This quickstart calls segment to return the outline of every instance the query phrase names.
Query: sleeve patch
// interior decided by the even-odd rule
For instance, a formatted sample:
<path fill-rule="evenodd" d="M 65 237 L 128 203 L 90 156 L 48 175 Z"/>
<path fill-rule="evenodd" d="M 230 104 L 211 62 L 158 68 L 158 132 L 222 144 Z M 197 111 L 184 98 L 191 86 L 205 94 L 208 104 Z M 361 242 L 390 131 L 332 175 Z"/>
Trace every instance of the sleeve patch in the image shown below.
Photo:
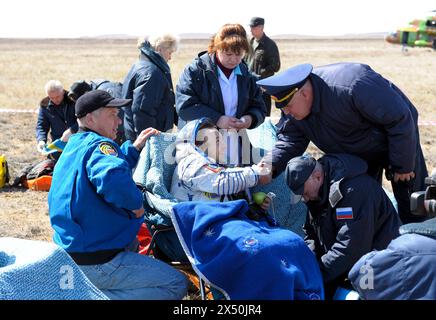
<path fill-rule="evenodd" d="M 344 208 L 337 208 L 336 211 L 336 216 L 337 220 L 352 220 L 353 218 L 353 209 L 350 207 L 346 207 Z"/>
<path fill-rule="evenodd" d="M 99 144 L 99 149 L 103 154 L 108 155 L 118 156 L 118 153 L 115 147 L 109 143 L 107 142 L 103 142 Z"/>
<path fill-rule="evenodd" d="M 215 173 L 219 173 L 219 172 L 224 169 L 223 168 L 219 166 L 211 164 L 207 164 L 209 165 L 206 165 L 203 167 Z"/>

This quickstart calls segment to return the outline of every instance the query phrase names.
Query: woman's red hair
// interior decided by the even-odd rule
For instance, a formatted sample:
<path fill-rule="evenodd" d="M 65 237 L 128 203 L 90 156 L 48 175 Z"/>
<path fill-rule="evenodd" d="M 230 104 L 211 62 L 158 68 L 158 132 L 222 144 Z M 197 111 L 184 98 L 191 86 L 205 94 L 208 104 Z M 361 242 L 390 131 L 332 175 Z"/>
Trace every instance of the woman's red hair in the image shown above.
<path fill-rule="evenodd" d="M 249 41 L 248 43 L 246 32 L 243 26 L 239 24 L 226 24 L 220 28 L 220 29 L 212 38 L 208 47 L 208 53 L 214 53 L 218 50 L 235 52 L 234 53 L 239 55 L 242 50 L 248 53 L 250 48 Z"/>

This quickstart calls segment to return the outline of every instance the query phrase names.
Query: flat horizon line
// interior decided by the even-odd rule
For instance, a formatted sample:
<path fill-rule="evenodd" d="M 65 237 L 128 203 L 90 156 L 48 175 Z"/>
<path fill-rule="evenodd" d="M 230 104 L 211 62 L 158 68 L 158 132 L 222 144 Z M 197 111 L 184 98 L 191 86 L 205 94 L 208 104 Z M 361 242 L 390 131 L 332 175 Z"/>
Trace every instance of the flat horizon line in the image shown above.
<path fill-rule="evenodd" d="M 268 35 L 270 38 L 279 40 L 282 39 L 354 39 L 352 38 L 359 39 L 365 38 L 372 39 L 383 38 L 388 32 L 370 32 L 368 33 L 351 33 L 335 35 L 318 35 L 296 34 L 282 34 Z M 22 37 L 0 36 L 0 39 L 21 40 L 48 40 L 52 39 L 54 40 L 58 39 L 73 40 L 90 40 L 97 39 L 102 40 L 106 39 L 111 40 L 124 40 L 137 39 L 139 36 L 123 34 L 101 34 L 103 35 L 72 37 L 63 36 L 55 37 Z M 206 40 L 213 36 L 213 34 L 205 33 L 183 33 L 176 35 L 182 40 Z"/>

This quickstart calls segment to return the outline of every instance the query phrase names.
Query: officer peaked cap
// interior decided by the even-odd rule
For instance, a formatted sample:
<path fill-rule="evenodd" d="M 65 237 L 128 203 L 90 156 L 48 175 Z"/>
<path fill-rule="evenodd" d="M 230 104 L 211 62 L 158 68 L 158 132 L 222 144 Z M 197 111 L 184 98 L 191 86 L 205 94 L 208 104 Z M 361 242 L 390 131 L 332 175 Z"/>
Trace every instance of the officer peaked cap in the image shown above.
<path fill-rule="evenodd" d="M 270 95 L 275 102 L 276 108 L 282 108 L 286 106 L 292 98 L 295 93 L 303 86 L 313 69 L 313 66 L 310 64 L 301 64 L 283 71 L 273 76 L 257 81 L 257 83 L 266 93 Z"/>

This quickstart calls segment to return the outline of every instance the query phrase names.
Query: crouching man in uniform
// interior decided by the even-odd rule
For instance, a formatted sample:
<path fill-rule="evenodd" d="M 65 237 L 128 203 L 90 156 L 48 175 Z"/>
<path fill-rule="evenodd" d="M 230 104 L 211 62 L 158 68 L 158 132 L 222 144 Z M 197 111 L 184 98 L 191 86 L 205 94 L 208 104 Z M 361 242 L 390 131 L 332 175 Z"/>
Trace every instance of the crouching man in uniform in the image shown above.
<path fill-rule="evenodd" d="M 327 299 L 332 298 L 337 286 L 347 286 L 345 281 L 348 273 L 355 263 L 365 254 L 373 250 L 381 250 L 386 248 L 390 241 L 398 236 L 401 222 L 397 213 L 390 200 L 382 188 L 375 179 L 366 174 L 367 166 L 365 161 L 355 156 L 343 154 L 332 154 L 321 157 L 318 161 L 309 156 L 302 156 L 294 158 L 289 161 L 285 171 L 287 183 L 292 192 L 292 202 L 304 201 L 309 209 L 304 227 L 305 241 L 316 256 L 319 262 L 325 285 L 325 294 Z"/>
<path fill-rule="evenodd" d="M 138 160 L 140 151 L 149 137 L 159 132 L 151 127 L 142 131 L 134 143 L 127 141 L 120 147 L 113 141 L 116 137 L 117 128 L 121 121 L 118 115 L 118 108 L 128 104 L 130 100 L 113 98 L 107 91 L 95 90 L 85 94 L 76 101 L 75 110 L 79 125 L 79 130 L 77 134 L 72 135 L 59 160 L 53 174 L 52 184 L 48 198 L 50 218 L 54 231 L 54 242 L 66 250 L 90 280 L 96 286 L 111 299 L 182 299 L 187 291 L 187 281 L 183 275 L 163 262 L 135 253 L 133 244 L 140 226 L 143 221 L 143 196 L 132 179 L 132 171 Z"/>

